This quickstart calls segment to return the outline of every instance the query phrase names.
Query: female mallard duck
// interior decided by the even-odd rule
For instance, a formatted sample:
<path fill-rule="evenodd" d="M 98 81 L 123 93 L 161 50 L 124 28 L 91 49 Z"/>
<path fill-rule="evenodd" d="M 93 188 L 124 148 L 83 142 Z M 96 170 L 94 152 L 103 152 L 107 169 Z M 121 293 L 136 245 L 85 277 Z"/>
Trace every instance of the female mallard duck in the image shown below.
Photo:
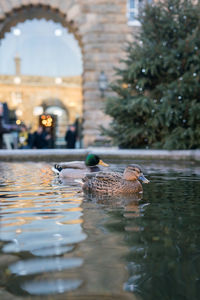
<path fill-rule="evenodd" d="M 138 165 L 130 164 L 132 165 L 127 166 L 123 174 L 115 172 L 102 172 L 87 174 L 83 179 L 83 191 L 91 193 L 104 193 L 110 195 L 129 194 L 141 192 L 143 191 L 142 186 L 139 180 L 145 183 L 150 182 L 144 176 L 141 169 Z"/>
<path fill-rule="evenodd" d="M 76 161 L 63 163 L 54 165 L 53 171 L 57 173 L 62 178 L 70 178 L 77 179 L 82 178 L 89 172 L 97 172 L 101 171 L 98 165 L 106 166 L 110 166 L 109 165 L 103 162 L 97 155 L 93 154 L 88 154 L 85 160 L 86 161 Z"/>

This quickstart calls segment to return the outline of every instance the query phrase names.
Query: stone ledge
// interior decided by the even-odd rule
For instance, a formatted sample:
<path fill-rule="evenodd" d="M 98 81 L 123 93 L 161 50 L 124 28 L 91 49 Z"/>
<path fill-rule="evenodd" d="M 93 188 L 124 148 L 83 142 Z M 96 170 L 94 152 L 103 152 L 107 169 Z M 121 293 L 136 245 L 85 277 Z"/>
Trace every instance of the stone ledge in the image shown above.
<path fill-rule="evenodd" d="M 130 150 L 123 150 L 115 148 L 90 147 L 86 149 L 51 149 L 37 150 L 33 149 L 29 150 L 18 150 L 20 149 L 12 150 L 0 150 L 0 161 L 52 161 L 50 162 L 57 161 L 82 160 L 89 153 L 94 153 L 105 159 L 125 161 L 126 160 L 136 159 L 143 160 L 154 160 L 177 161 L 189 161 L 200 162 L 200 150 L 174 150 L 170 151 L 164 150 L 144 150 L 140 149 Z"/>

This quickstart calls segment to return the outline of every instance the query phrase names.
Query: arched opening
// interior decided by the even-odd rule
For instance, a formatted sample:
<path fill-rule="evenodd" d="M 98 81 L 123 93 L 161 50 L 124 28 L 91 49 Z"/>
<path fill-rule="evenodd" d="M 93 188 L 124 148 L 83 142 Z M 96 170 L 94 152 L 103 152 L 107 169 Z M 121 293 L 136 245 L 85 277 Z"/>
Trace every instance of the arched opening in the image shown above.
<path fill-rule="evenodd" d="M 6 15 L 5 19 L 1 22 L 0 39 L 2 39 L 6 33 L 10 31 L 12 27 L 16 26 L 18 23 L 23 22 L 26 20 L 41 19 L 52 20 L 57 23 L 60 23 L 63 27 L 68 28 L 69 32 L 72 32 L 79 43 L 79 44 L 81 48 L 81 39 L 79 35 L 77 33 L 77 29 L 73 21 L 67 21 L 67 17 L 65 13 L 61 12 L 58 8 L 54 8 L 49 5 L 45 5 L 39 4 L 35 5 L 29 4 L 31 5 L 22 5 L 13 9 L 9 12 L 6 13 Z"/>
<path fill-rule="evenodd" d="M 5 59 L 1 60 L 0 67 L 0 77 L 1 87 L 4 82 L 6 92 L 0 94 L 0 102 L 6 102 L 11 110 L 16 110 L 17 118 L 27 125 L 32 127 L 33 132 L 39 124 L 38 118 L 41 111 L 37 109 L 42 107 L 44 113 L 55 115 L 57 120 L 55 130 L 57 139 L 54 143 L 58 146 L 64 145 L 64 135 L 68 124 L 77 122 L 77 115 L 82 117 L 82 70 L 80 66 L 82 64 L 81 41 L 73 23 L 66 20 L 66 15 L 62 13 L 57 9 L 53 9 L 49 6 L 43 6 L 39 5 L 35 6 L 29 5 L 13 10 L 2 23 L 0 33 L 1 42 L 0 53 L 7 39 L 12 35 L 14 35 L 13 47 L 7 47 L 7 49 L 14 49 L 15 53 L 7 53 L 11 56 L 15 56 L 15 71 L 13 61 L 8 63 Z M 28 26 L 30 30 L 32 22 L 36 24 L 41 36 L 43 30 L 43 38 L 41 43 L 34 42 L 35 36 L 31 36 L 30 32 L 26 31 Z M 27 66 L 27 58 L 21 54 L 26 47 L 31 64 L 31 68 Z M 78 67 L 74 57 L 79 59 L 79 74 L 77 73 Z M 48 33 L 48 25 L 53 36 Z M 61 44 L 56 48 L 55 46 L 56 42 Z M 39 64 L 38 59 L 39 54 L 41 56 Z M 30 46 L 25 46 L 27 41 Z M 23 32 L 24 34 L 24 39 L 22 43 Z M 48 44 L 47 38 L 51 40 Z M 52 48 L 54 52 L 54 56 L 52 55 Z M 8 85 L 11 87 L 8 92 Z M 60 102 L 56 100 L 61 98 Z M 26 30 L 23 29 L 26 25 Z M 10 45 L 12 44 L 10 38 Z"/>
<path fill-rule="evenodd" d="M 56 121 L 54 130 L 55 140 L 55 147 L 57 148 L 61 148 L 65 147 L 65 139 L 64 139 L 66 131 L 67 125 L 69 124 L 70 120 L 69 111 L 67 108 L 60 99 L 47 99 L 42 102 L 42 110 L 45 115 L 52 115 Z"/>
<path fill-rule="evenodd" d="M 65 146 L 65 142 L 64 139 L 66 128 L 66 123 L 67 125 L 69 121 L 67 111 L 60 107 L 56 106 L 50 106 L 45 110 L 45 114 L 48 114 L 56 116 L 56 120 L 55 133 L 56 140 L 55 142 L 57 147 L 60 148 Z"/>

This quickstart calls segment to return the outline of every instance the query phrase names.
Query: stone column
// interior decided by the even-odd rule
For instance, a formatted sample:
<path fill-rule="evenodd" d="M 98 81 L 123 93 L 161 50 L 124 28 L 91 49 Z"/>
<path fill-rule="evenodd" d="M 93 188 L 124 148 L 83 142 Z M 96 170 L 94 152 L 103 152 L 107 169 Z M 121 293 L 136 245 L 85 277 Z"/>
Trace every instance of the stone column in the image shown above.
<path fill-rule="evenodd" d="M 83 10 L 86 15 L 84 21 L 87 20 L 79 28 L 82 39 L 83 61 L 83 98 L 84 138 L 84 146 L 86 147 L 93 144 L 96 140 L 100 141 L 107 138 L 101 136 L 100 127 L 102 125 L 107 128 L 111 118 L 104 113 L 104 107 L 106 98 L 114 94 L 108 89 L 105 93 L 105 97 L 102 99 L 98 81 L 101 71 L 103 71 L 108 79 L 108 83 L 111 83 L 115 77 L 115 68 L 120 66 L 120 60 L 124 58 L 125 51 L 124 50 L 125 46 L 130 30 L 127 25 L 126 14 L 126 5 L 120 1 L 111 1 L 112 3 L 98 0 L 94 3 L 87 0 L 88 5 L 83 7 Z"/>

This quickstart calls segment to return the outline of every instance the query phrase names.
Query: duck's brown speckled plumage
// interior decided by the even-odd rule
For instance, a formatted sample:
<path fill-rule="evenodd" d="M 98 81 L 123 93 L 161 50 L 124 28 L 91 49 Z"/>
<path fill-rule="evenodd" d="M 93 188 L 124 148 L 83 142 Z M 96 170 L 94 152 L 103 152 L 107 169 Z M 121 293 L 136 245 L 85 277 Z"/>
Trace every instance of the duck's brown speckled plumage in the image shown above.
<path fill-rule="evenodd" d="M 109 195 L 128 194 L 142 192 L 142 186 L 140 182 L 139 183 L 138 178 L 142 176 L 144 177 L 139 166 L 135 165 L 129 165 L 125 170 L 123 174 L 121 174 L 117 172 L 100 172 L 91 174 L 87 174 L 83 179 L 83 190 L 90 193 L 104 193 Z M 146 180 L 145 178 L 146 182 L 148 182 L 147 178 Z"/>

